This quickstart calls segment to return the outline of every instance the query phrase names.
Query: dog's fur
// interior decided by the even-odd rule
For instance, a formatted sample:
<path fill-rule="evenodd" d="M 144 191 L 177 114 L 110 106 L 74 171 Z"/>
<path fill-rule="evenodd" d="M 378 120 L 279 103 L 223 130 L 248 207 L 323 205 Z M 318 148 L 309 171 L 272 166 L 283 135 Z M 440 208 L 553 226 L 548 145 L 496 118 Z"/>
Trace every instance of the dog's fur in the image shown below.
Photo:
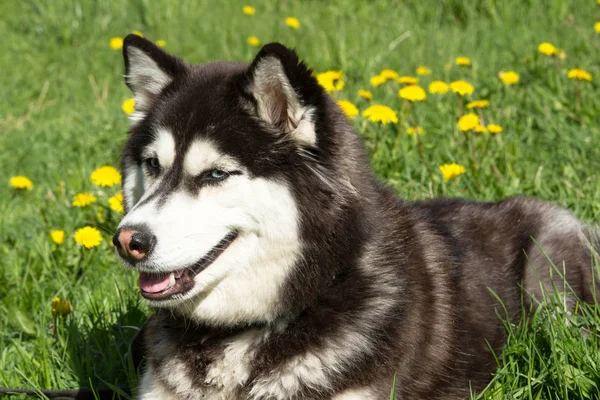
<path fill-rule="evenodd" d="M 496 203 L 477 203 L 463 200 L 403 201 L 374 178 L 360 140 L 345 115 L 319 85 L 294 52 L 277 43 L 264 46 L 251 65 L 227 61 L 190 65 L 133 34 L 124 40 L 126 79 L 137 103 L 122 162 L 126 214 L 119 228 L 143 228 L 156 236 L 156 244 L 145 259 L 131 266 L 146 274 L 166 273 L 191 267 L 218 245 L 228 232 L 237 232 L 237 238 L 194 278 L 192 289 L 166 299 L 149 301 L 155 310 L 145 329 L 147 367 L 140 389 L 140 399 L 387 399 L 396 375 L 398 399 L 459 399 L 484 386 L 496 366 L 491 350 L 500 351 L 507 337 L 497 313 L 504 309 L 516 320 L 522 312 L 522 286 L 525 291 L 525 307 L 542 298 L 544 289 L 564 291 L 563 271 L 573 294 L 565 294 L 568 305 L 574 306 L 574 294 L 591 303 L 600 293 L 593 283 L 593 248 L 598 245 L 595 234 L 564 209 L 529 198 L 512 198 Z M 210 180 L 205 171 L 232 172 L 222 181 Z M 152 158 L 161 166 L 153 171 L 147 164 Z M 553 274 L 549 259 L 559 268 Z"/>

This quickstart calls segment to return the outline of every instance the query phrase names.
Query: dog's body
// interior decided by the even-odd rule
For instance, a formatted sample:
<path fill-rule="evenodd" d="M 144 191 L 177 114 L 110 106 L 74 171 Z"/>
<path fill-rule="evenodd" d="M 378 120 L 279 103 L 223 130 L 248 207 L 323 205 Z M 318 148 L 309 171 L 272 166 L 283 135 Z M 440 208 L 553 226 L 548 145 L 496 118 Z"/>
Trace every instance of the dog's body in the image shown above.
<path fill-rule="evenodd" d="M 128 83 L 136 100 L 131 136 L 124 150 L 123 165 L 126 214 L 114 241 L 127 264 L 140 269 L 140 288 L 155 310 L 145 329 L 147 367 L 138 396 L 143 399 L 387 399 L 396 376 L 397 399 L 459 399 L 484 386 L 496 366 L 490 347 L 500 352 L 506 337 L 498 312 L 516 320 L 522 313 L 522 285 L 526 291 L 525 306 L 542 298 L 543 289 L 565 291 L 562 267 L 571 291 L 590 303 L 600 292 L 595 288 L 592 261 L 596 235 L 565 210 L 532 199 L 514 198 L 497 203 L 477 203 L 459 200 L 439 200 L 417 203 L 405 203 L 374 179 L 359 139 L 343 114 L 291 51 L 278 44 L 266 45 L 251 65 L 223 62 L 189 66 L 141 38 L 127 36 L 124 49 Z M 552 274 L 549 259 L 561 269 Z M 575 305 L 570 293 L 565 303 Z"/>

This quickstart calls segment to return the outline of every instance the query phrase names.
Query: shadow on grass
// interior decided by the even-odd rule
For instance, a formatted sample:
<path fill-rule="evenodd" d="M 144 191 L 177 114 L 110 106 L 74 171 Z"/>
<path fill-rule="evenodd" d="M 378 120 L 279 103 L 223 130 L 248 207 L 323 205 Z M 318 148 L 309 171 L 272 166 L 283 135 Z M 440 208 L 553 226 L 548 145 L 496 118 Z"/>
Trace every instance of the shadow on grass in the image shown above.
<path fill-rule="evenodd" d="M 115 307 L 108 309 L 102 307 L 94 308 L 86 315 L 77 321 L 73 319 L 67 321 L 63 327 L 57 326 L 57 329 L 64 329 L 64 335 L 57 335 L 67 339 L 64 348 L 69 352 L 72 370 L 77 377 L 80 388 L 90 388 L 92 392 L 87 391 L 88 397 L 81 396 L 74 398 L 121 399 L 131 399 L 131 389 L 137 386 L 138 373 L 142 356 L 138 335 L 147 317 L 146 311 L 139 303 L 135 297 L 131 297 L 122 301 Z"/>

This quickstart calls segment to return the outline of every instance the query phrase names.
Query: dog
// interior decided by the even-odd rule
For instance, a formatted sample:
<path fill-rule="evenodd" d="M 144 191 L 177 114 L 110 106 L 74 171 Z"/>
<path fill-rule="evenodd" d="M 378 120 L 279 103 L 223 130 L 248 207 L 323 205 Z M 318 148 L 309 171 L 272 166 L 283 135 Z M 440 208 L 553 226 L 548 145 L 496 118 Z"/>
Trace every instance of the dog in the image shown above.
<path fill-rule="evenodd" d="M 154 310 L 144 329 L 146 366 L 138 393 L 138 399 L 388 399 L 394 385 L 397 399 L 460 399 L 485 386 L 496 366 L 493 352 L 500 352 L 507 336 L 497 313 L 502 309 L 517 322 L 525 306 L 535 307 L 547 291 L 570 285 L 564 300 L 572 310 L 578 298 L 590 303 L 600 296 L 592 261 L 598 246 L 597 234 L 564 209 L 530 198 L 515 197 L 491 204 L 454 199 L 406 202 L 374 177 L 363 145 L 349 120 L 316 81 L 312 73 L 295 52 L 276 42 L 263 46 L 251 64 L 220 61 L 191 66 L 143 38 L 131 34 L 124 39 L 125 79 L 136 101 L 129 136 L 123 150 L 122 165 L 125 214 L 112 241 L 126 266 L 139 272 L 140 292 Z"/>

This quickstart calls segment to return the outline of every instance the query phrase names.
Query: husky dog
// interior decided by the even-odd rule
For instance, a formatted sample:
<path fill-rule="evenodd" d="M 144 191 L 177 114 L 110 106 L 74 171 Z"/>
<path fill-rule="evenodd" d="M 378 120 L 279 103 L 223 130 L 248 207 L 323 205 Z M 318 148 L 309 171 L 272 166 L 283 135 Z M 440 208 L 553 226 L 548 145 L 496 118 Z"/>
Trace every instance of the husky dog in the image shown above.
<path fill-rule="evenodd" d="M 143 330 L 147 365 L 139 390 L 139 399 L 388 399 L 395 378 L 397 399 L 459 399 L 487 384 L 496 365 L 492 351 L 500 351 L 507 337 L 497 313 L 501 306 L 515 319 L 521 314 L 523 288 L 531 305 L 547 290 L 564 286 L 563 274 L 573 292 L 564 299 L 573 307 L 576 296 L 591 303 L 600 292 L 594 284 L 592 261 L 597 236 L 566 210 L 529 198 L 511 198 L 494 204 L 444 199 L 422 202 L 404 202 L 374 177 L 361 141 L 347 118 L 293 51 L 276 42 L 263 47 L 251 64 L 220 61 L 191 66 L 142 38 L 130 34 L 124 41 L 125 79 L 136 101 L 122 161 L 125 214 L 113 241 L 126 266 L 138 271 L 141 294 L 155 311 Z M 563 273 L 552 274 L 550 259 Z"/>

